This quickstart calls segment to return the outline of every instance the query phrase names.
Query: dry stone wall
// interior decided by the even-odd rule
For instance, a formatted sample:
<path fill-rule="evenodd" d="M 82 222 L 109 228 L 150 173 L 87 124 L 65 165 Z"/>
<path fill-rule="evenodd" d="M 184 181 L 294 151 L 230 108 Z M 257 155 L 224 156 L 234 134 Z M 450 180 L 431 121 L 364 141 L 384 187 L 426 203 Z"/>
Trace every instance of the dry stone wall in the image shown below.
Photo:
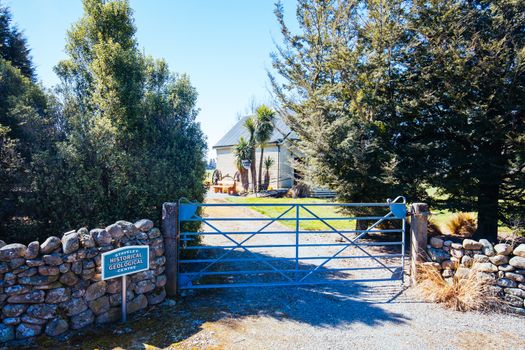
<path fill-rule="evenodd" d="M 128 313 L 132 313 L 163 301 L 166 295 L 165 289 L 166 279 L 164 272 L 165 259 L 163 241 L 160 230 L 154 227 L 152 220 L 143 219 L 135 223 L 119 221 L 103 229 L 93 229 L 89 231 L 85 228 L 65 233 L 62 237 L 50 237 L 42 243 L 32 242 L 27 246 L 18 243 L 10 244 L 0 241 L 0 343 L 18 339 L 30 338 L 45 333 L 50 336 L 58 336 L 71 329 L 79 329 L 94 323 L 101 324 L 120 320 L 121 290 L 121 278 L 101 281 L 101 253 L 123 246 L 134 245 L 150 245 L 150 269 L 130 276 L 127 285 Z"/>
<path fill-rule="evenodd" d="M 465 239 L 459 242 L 454 242 L 443 237 L 431 237 L 428 242 L 427 251 L 431 261 L 425 264 L 431 264 L 440 269 L 443 277 L 447 280 L 454 278 L 464 278 L 474 273 L 480 279 L 489 285 L 488 291 L 497 295 L 504 300 L 508 310 L 525 315 L 525 244 L 521 244 L 514 247 L 507 243 L 501 243 L 494 245 L 484 239 L 479 240 Z"/>

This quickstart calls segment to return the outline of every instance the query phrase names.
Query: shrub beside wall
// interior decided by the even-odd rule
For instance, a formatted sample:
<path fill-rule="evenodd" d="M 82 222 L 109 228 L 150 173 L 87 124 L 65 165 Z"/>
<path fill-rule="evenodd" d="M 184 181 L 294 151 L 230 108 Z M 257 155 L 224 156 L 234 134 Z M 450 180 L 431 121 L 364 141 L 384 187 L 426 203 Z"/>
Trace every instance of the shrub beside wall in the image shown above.
<path fill-rule="evenodd" d="M 0 305 L 1 309 L 0 342 L 33 337 L 45 333 L 50 336 L 57 336 L 71 329 L 78 329 L 94 323 L 102 324 L 119 320 L 121 307 L 121 278 L 101 281 L 101 253 L 123 246 L 134 245 L 150 245 L 150 269 L 133 275 L 129 276 L 127 288 L 128 313 L 132 313 L 163 301 L 166 295 L 165 289 L 166 277 L 163 272 L 165 262 L 163 241 L 160 230 L 154 227 L 152 221 L 144 219 L 134 223 L 120 221 L 103 229 L 93 229 L 89 231 L 85 228 L 65 233 L 62 238 L 50 237 L 41 244 L 33 242 L 27 246 L 17 243 L 7 245 L 0 240 Z"/>
<path fill-rule="evenodd" d="M 493 245 L 488 241 L 484 239 L 477 241 L 470 239 L 465 239 L 460 242 L 454 242 L 443 237 L 431 237 L 428 243 L 427 252 L 432 262 L 426 263 L 433 265 L 440 270 L 442 275 L 445 280 L 465 278 L 473 274 L 488 285 L 487 291 L 501 297 L 504 301 L 508 310 L 525 315 L 525 244 L 521 244 L 514 248 L 510 244 L 504 243 Z"/>

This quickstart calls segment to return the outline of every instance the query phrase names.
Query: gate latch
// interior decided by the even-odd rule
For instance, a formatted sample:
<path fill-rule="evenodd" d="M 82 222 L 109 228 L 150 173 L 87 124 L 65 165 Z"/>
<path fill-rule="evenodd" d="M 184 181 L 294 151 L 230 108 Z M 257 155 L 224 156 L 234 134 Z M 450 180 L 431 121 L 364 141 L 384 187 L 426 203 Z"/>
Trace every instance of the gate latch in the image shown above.
<path fill-rule="evenodd" d="M 192 203 L 180 203 L 179 206 L 179 220 L 184 221 L 184 220 L 188 220 L 194 218 L 195 215 L 197 210 L 197 205 Z"/>
<path fill-rule="evenodd" d="M 406 216 L 406 204 L 404 203 L 390 203 L 390 211 L 394 214 L 395 218 L 400 219 L 407 217 Z"/>

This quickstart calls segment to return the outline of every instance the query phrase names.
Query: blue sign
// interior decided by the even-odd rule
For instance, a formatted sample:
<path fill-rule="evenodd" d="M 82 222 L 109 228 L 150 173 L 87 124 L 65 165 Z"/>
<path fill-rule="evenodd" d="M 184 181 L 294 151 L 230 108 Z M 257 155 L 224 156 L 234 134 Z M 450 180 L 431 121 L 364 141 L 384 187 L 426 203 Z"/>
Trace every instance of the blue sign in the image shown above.
<path fill-rule="evenodd" d="M 149 246 L 144 245 L 142 246 L 128 246 L 116 249 L 102 254 L 102 280 L 106 280 L 112 278 L 119 277 L 135 273 L 149 269 Z"/>

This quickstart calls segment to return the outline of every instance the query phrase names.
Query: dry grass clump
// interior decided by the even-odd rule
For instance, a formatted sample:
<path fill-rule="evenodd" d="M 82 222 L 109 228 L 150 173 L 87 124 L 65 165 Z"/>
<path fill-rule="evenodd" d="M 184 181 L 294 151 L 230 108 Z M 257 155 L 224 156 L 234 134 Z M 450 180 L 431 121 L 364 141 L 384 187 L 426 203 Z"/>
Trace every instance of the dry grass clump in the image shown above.
<path fill-rule="evenodd" d="M 443 278 L 440 272 L 436 267 L 429 265 L 418 265 L 418 289 L 427 301 L 443 304 L 447 308 L 459 311 L 481 310 L 493 307 L 500 301 L 489 289 L 486 283 L 479 279 L 475 273 L 470 273 L 466 278 L 451 278 L 448 282 Z"/>
<path fill-rule="evenodd" d="M 434 221 L 432 218 L 429 218 L 427 222 L 427 228 L 428 236 L 431 237 L 435 236 L 439 236 L 443 234 L 440 228 Z"/>
<path fill-rule="evenodd" d="M 476 231 L 477 227 L 477 216 L 473 213 L 457 213 L 445 224 L 452 235 L 466 237 L 472 237 Z"/>
<path fill-rule="evenodd" d="M 305 198 L 310 196 L 310 190 L 309 186 L 303 183 L 298 183 L 300 184 L 295 185 L 287 192 L 286 197 L 297 198 Z"/>

